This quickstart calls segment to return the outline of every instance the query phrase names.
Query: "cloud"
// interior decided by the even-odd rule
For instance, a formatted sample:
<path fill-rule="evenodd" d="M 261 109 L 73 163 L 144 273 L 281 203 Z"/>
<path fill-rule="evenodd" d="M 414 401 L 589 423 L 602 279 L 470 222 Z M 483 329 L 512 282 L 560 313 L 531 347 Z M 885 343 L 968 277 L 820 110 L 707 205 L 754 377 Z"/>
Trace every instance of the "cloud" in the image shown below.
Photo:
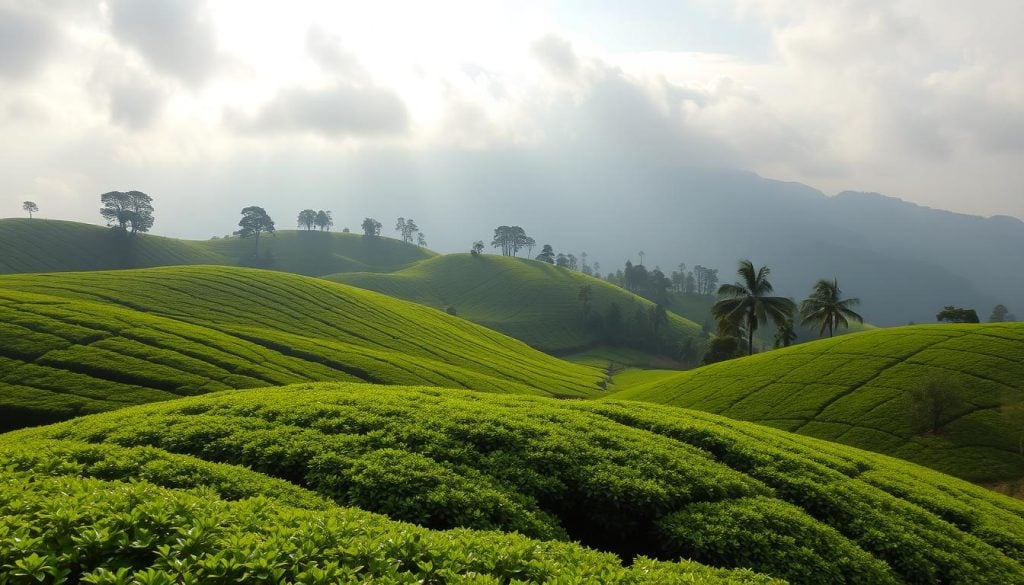
<path fill-rule="evenodd" d="M 570 42 L 554 34 L 549 34 L 535 41 L 531 46 L 531 54 L 553 75 L 559 78 L 571 78 L 575 76 L 581 67 L 580 61 L 575 52 Z"/>
<path fill-rule="evenodd" d="M 340 37 L 314 25 L 308 31 L 306 37 L 306 50 L 311 59 L 318 64 L 325 73 L 345 79 L 351 82 L 356 81 L 364 82 L 369 80 L 369 76 L 356 57 L 342 48 Z"/>
<path fill-rule="evenodd" d="M 229 112 L 227 119 L 229 124 L 242 131 L 260 133 L 314 133 L 330 138 L 337 138 L 357 136 L 370 137 L 404 134 L 408 129 L 409 117 L 403 102 L 392 90 L 376 87 L 359 87 L 343 84 L 319 89 L 294 88 L 282 91 L 268 103 L 253 118 Z"/>
<path fill-rule="evenodd" d="M 109 6 L 112 31 L 115 37 L 138 52 L 154 70 L 176 78 L 189 87 L 198 87 L 210 78 L 216 68 L 218 60 L 216 33 L 212 20 L 207 16 L 203 0 L 110 0 Z"/>
<path fill-rule="evenodd" d="M 0 6 L 0 77 L 12 80 L 26 79 L 34 74 L 46 64 L 48 58 L 60 39 L 59 34 L 53 23 L 42 16 L 6 6 Z"/>
<path fill-rule="evenodd" d="M 306 34 L 306 53 L 327 74 L 328 84 L 313 88 L 293 87 L 282 89 L 253 115 L 246 115 L 230 109 L 226 112 L 225 119 L 229 126 L 244 132 L 273 134 L 302 133 L 314 134 L 329 138 L 363 137 L 367 138 L 402 135 L 410 129 L 410 115 L 403 101 L 395 91 L 374 84 L 369 74 L 356 57 L 342 48 L 340 38 L 314 26 Z"/>

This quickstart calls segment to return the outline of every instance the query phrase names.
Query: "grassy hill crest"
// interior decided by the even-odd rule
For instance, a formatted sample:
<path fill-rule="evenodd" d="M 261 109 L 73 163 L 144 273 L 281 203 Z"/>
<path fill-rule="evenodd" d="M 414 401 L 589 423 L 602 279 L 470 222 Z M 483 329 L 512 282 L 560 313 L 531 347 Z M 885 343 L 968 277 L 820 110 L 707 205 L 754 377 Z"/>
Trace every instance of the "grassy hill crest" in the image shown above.
<path fill-rule="evenodd" d="M 531 346 L 548 352 L 561 353 L 584 349 L 601 343 L 600 334 L 587 325 L 579 295 L 580 287 L 591 286 L 593 314 L 604 315 L 612 301 L 617 303 L 627 318 L 637 307 L 648 310 L 652 303 L 614 285 L 572 270 L 533 260 L 490 255 L 450 254 L 425 260 L 390 274 L 349 273 L 332 275 L 326 278 L 437 308 L 453 307 L 461 317 L 521 340 Z M 698 338 L 701 334 L 699 325 L 669 312 L 669 327 L 679 339 Z"/>
<path fill-rule="evenodd" d="M 111 229 L 96 225 L 56 220 L 10 218 L 0 220 L 0 274 L 102 270 L 164 266 L 212 264 L 242 266 L 256 266 L 311 276 L 318 276 L 345 271 L 390 271 L 436 255 L 427 249 L 386 237 L 366 237 L 351 233 L 281 230 L 272 235 L 264 234 L 260 239 L 259 258 L 253 258 L 255 241 L 234 236 L 200 241 L 184 240 L 148 234 L 138 234 L 131 240 Z"/>
<path fill-rule="evenodd" d="M 0 405 L 7 427 L 62 419 L 76 414 L 218 390 L 276 385 L 305 381 L 365 381 L 396 384 L 418 384 L 579 397 L 598 393 L 603 374 L 595 368 L 572 364 L 533 350 L 520 342 L 461 319 L 431 309 L 361 289 L 292 274 L 241 268 L 198 266 L 76 273 L 13 275 L 0 277 L 0 329 L 5 341 L 0 347 Z"/>
<path fill-rule="evenodd" d="M 708 411 L 892 455 L 977 482 L 992 482 L 1024 478 L 1024 456 L 1020 451 L 1020 429 L 1012 425 L 1002 407 L 1024 401 L 1024 324 L 1002 324 L 913 326 L 874 330 L 813 342 L 668 375 L 615 392 L 615 399 L 639 400 Z M 943 419 L 942 433 L 930 436 L 915 428 L 908 391 L 934 380 L 954 390 L 962 399 Z"/>

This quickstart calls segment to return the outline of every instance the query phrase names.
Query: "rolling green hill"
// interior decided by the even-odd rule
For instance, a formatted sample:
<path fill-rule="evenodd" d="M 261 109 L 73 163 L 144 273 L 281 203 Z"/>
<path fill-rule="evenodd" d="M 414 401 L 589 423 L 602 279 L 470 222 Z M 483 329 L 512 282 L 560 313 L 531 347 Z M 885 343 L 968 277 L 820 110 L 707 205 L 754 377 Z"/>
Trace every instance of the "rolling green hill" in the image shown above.
<path fill-rule="evenodd" d="M 708 411 L 896 456 L 976 482 L 994 482 L 1024 477 L 1024 457 L 1020 449 L 1024 423 L 1013 420 L 1004 405 L 1022 403 L 1024 395 L 1024 323 L 972 325 L 932 325 L 881 329 L 799 345 L 670 375 L 629 387 L 615 393 L 614 398 L 646 401 Z M 942 432 L 929 435 L 916 428 L 909 391 L 934 380 L 955 392 L 962 400 L 942 417 Z"/>
<path fill-rule="evenodd" d="M 565 583 L 609 570 L 602 582 L 645 577 L 653 582 L 680 582 L 671 571 L 699 570 L 691 563 L 675 566 L 636 559 L 631 570 L 621 569 L 611 557 L 550 541 L 574 541 L 630 560 L 637 554 L 669 561 L 685 558 L 718 568 L 743 567 L 798 583 L 1007 583 L 1024 581 L 1024 503 L 927 469 L 880 455 L 709 414 L 658 405 L 615 401 L 566 401 L 432 388 L 378 387 L 356 384 L 318 384 L 220 393 L 125 409 L 0 436 L 0 561 L 18 567 L 43 561 L 58 568 L 90 569 L 110 560 L 135 572 L 151 568 L 199 573 L 202 583 L 227 573 L 236 580 L 254 556 L 286 575 L 330 559 L 363 578 L 389 571 L 424 573 L 440 568 L 534 581 L 566 574 Z M 411 521 L 426 528 L 516 531 L 525 537 L 465 531 L 435 533 L 391 521 Z M 335 508 L 327 500 L 366 512 Z M 118 484 L 128 477 L 147 483 Z M 270 499 L 247 499 L 262 492 Z"/>
<path fill-rule="evenodd" d="M 578 397 L 596 394 L 603 374 L 595 368 L 567 363 L 534 350 L 520 342 L 458 318 L 372 292 L 302 276 L 253 269 L 199 266 L 77 273 L 11 275 L 0 277 L 0 410 L 3 428 L 54 421 L 83 413 L 219 390 L 325 380 L 430 385 Z"/>
<path fill-rule="evenodd" d="M 14 218 L 0 220 L 0 274 L 99 270 L 197 264 L 252 265 L 255 241 L 235 236 L 201 241 L 189 241 L 144 234 L 130 240 L 122 234 L 100 226 L 66 221 Z M 260 267 L 313 276 L 346 271 L 390 271 L 433 256 L 429 250 L 384 237 L 367 238 L 360 235 L 331 232 L 280 230 L 273 235 L 264 235 L 260 240 Z"/>
<path fill-rule="evenodd" d="M 459 316 L 521 340 L 543 351 L 563 353 L 586 348 L 600 342 L 598 333 L 586 326 L 579 294 L 581 286 L 592 286 L 592 311 L 603 315 L 612 302 L 617 303 L 627 317 L 638 307 L 649 308 L 651 303 L 620 288 L 578 272 L 531 260 L 489 255 L 451 254 L 422 261 L 402 270 L 388 274 L 347 273 L 328 276 L 330 280 L 346 283 L 437 308 L 453 307 Z M 696 338 L 700 333 L 699 326 L 670 312 L 669 325 L 680 338 Z"/>

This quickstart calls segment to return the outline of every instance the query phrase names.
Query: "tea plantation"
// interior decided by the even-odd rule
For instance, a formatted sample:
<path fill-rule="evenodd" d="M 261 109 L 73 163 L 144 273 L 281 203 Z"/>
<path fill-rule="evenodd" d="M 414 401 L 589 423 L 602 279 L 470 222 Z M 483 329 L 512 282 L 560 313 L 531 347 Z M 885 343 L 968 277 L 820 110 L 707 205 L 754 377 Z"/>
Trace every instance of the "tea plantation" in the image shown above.
<path fill-rule="evenodd" d="M 1020 452 L 1022 423 L 1011 418 L 1003 406 L 1024 401 L 1024 323 L 970 325 L 928 325 L 875 330 L 805 344 L 665 376 L 628 387 L 615 394 L 614 398 L 646 401 L 698 409 L 842 443 L 910 460 L 975 482 L 991 482 L 1024 478 L 1024 455 Z M 920 387 L 933 381 L 955 392 L 959 399 L 943 416 L 939 433 L 922 432 L 908 390 Z"/>
<path fill-rule="evenodd" d="M 429 250 L 386 237 L 366 237 L 349 233 L 284 230 L 260 238 L 259 260 L 253 257 L 255 241 L 235 236 L 201 241 L 182 240 L 139 233 L 131 240 L 105 227 L 75 222 L 39 219 L 9 218 L 0 221 L 0 274 L 98 270 L 196 264 L 251 265 L 255 262 L 266 268 L 313 276 L 318 276 L 345 271 L 391 271 L 434 256 Z"/>
<path fill-rule="evenodd" d="M 491 391 L 573 396 L 597 395 L 603 374 L 595 368 L 565 362 L 528 348 L 524 344 L 456 317 L 371 292 L 302 276 L 248 269 L 219 267 L 170 267 L 128 271 L 4 276 L 0 283 L 0 429 L 61 420 L 78 414 L 232 388 L 247 388 L 307 381 L 368 381 L 390 384 L 421 384 Z"/>
<path fill-rule="evenodd" d="M 405 269 L 389 274 L 352 273 L 332 275 L 330 279 L 441 309 L 453 307 L 459 316 L 506 334 L 544 351 L 562 353 L 587 347 L 599 342 L 599 334 L 586 325 L 582 304 L 578 297 L 581 287 L 589 285 L 592 293 L 591 312 L 603 315 L 612 302 L 617 303 L 625 316 L 631 315 L 637 307 L 648 309 L 652 303 L 623 289 L 579 272 L 537 261 L 491 255 L 451 254 L 419 262 Z M 679 339 L 700 336 L 699 325 L 669 312 L 669 325 Z"/>
<path fill-rule="evenodd" d="M 226 392 L 119 410 L 1 436 L 0 562 L 23 572 L 86 572 L 111 584 L 116 576 L 96 571 L 101 564 L 113 572 L 186 574 L 202 583 L 249 574 L 294 579 L 301 571 L 332 570 L 337 575 L 445 582 L 457 574 L 478 579 L 573 582 L 631 581 L 673 582 L 752 575 L 709 573 L 690 563 L 677 565 L 647 561 L 688 559 L 722 569 L 742 567 L 797 583 L 1008 583 L 1024 581 L 1024 503 L 912 464 L 851 448 L 713 415 L 650 404 L 610 401 L 568 401 L 442 389 L 333 383 Z M 613 556 L 581 550 L 573 541 L 632 562 L 631 569 L 622 569 Z"/>

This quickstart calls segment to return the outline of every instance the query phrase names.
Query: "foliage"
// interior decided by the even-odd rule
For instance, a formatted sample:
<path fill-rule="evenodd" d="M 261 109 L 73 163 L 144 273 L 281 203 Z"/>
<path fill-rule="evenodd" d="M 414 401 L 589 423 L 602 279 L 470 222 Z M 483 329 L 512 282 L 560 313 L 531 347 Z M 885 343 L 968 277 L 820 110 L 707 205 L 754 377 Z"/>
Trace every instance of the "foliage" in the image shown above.
<path fill-rule="evenodd" d="M 733 359 L 743 356 L 742 339 L 733 335 L 717 335 L 708 339 L 702 359 L 702 363 L 705 365 Z"/>
<path fill-rule="evenodd" d="M 258 258 L 259 250 L 259 244 L 260 234 L 265 231 L 269 233 L 274 233 L 275 229 L 275 223 L 262 207 L 254 206 L 249 206 L 242 209 L 241 213 L 242 217 L 238 224 L 240 228 L 236 233 L 243 238 L 254 237 L 255 241 L 255 254 Z"/>
<path fill-rule="evenodd" d="M 535 245 L 534 239 L 526 235 L 524 229 L 519 226 L 503 226 L 495 227 L 493 238 L 491 243 L 492 247 L 500 248 L 503 256 L 516 256 L 521 249 L 531 247 Z"/>
<path fill-rule="evenodd" d="M 936 316 L 936 320 L 941 322 L 958 323 L 979 323 L 980 321 L 976 312 L 974 309 L 968 309 L 951 306 L 945 306 Z"/>
<path fill-rule="evenodd" d="M 49 421 L 135 404 L 234 388 L 249 388 L 306 381 L 362 380 L 391 384 L 415 384 L 575 396 L 597 393 L 602 374 L 597 369 L 565 363 L 465 320 L 382 295 L 320 280 L 280 273 L 221 267 L 189 267 L 70 274 L 6 276 L 0 283 L 0 424 L 4 428 Z"/>
<path fill-rule="evenodd" d="M 332 212 L 328 210 L 318 210 L 314 219 L 314 225 L 321 231 L 330 231 L 330 229 L 334 224 L 332 214 Z"/>
<path fill-rule="evenodd" d="M 400 235 L 403 242 L 412 243 L 415 235 L 420 231 L 414 219 L 411 218 L 407 220 L 400 216 L 397 220 L 395 229 Z"/>
<path fill-rule="evenodd" d="M 549 244 L 544 244 L 541 251 L 535 258 L 536 260 L 550 264 L 555 264 L 555 254 L 551 245 Z"/>
<path fill-rule="evenodd" d="M 611 401 L 569 401 L 424 388 L 377 387 L 355 384 L 326 384 L 221 393 L 81 418 L 49 427 L 20 431 L 0 438 L 2 444 L 28 447 L 41 441 L 56 439 L 160 450 L 215 463 L 241 465 L 346 504 L 435 528 L 465 527 L 515 531 L 542 538 L 568 539 L 627 558 L 637 555 L 690 559 L 714 565 L 742 566 L 797 582 L 1019 582 L 1024 576 L 1024 504 L 941 474 L 887 457 L 707 414 L 639 403 Z M 54 475 L 78 475 L 77 466 L 55 468 Z M 17 516 L 18 526 L 48 526 L 53 523 L 34 523 Z"/>
<path fill-rule="evenodd" d="M 139 233 L 135 235 L 131 246 L 124 246 L 122 240 L 101 226 L 46 219 L 33 220 L 17 219 L 0 219 L 0 247 L 6 251 L 0 258 L 0 273 L 103 270 L 159 266 L 208 264 L 231 265 L 249 264 L 253 251 L 251 242 L 235 237 L 229 237 L 200 241 L 181 240 Z M 333 233 L 314 234 L 289 230 L 277 230 L 273 239 L 261 239 L 260 246 L 265 254 L 273 253 L 273 269 L 312 276 L 318 276 L 345 271 L 387 272 L 399 269 L 417 261 L 435 256 L 433 252 L 388 238 L 362 238 L 355 234 Z"/>
<path fill-rule="evenodd" d="M 152 198 L 148 195 L 139 191 L 131 191 L 125 192 L 113 191 L 100 195 L 102 206 L 100 210 L 101 216 L 107 220 L 108 225 L 114 225 L 123 232 L 128 231 L 133 235 L 139 232 L 146 232 L 154 225 Z"/>
<path fill-rule="evenodd" d="M 361 224 L 361 227 L 365 236 L 379 236 L 382 226 L 381 222 L 369 217 L 365 217 Z"/>
<path fill-rule="evenodd" d="M 795 304 L 789 299 L 782 297 L 768 296 L 773 290 L 773 286 L 768 280 L 770 270 L 766 265 L 757 270 L 749 260 L 740 260 L 738 271 L 742 282 L 722 285 L 718 291 L 718 300 L 712 308 L 712 313 L 717 320 L 745 327 L 748 339 L 748 355 L 753 354 L 753 336 L 761 323 L 771 320 L 778 326 L 789 320 L 795 309 Z"/>
<path fill-rule="evenodd" d="M 308 231 L 312 229 L 316 223 L 317 213 L 314 209 L 306 209 L 299 212 L 297 219 L 297 223 L 298 227 L 303 228 Z"/>
<path fill-rule="evenodd" d="M 998 304 L 993 308 L 988 320 L 988 321 L 993 323 L 1000 322 L 1011 322 L 1016 321 L 1016 317 L 1010 313 L 1007 307 L 1002 304 Z"/>
<path fill-rule="evenodd" d="M 613 396 L 709 411 L 900 457 L 973 481 L 986 482 L 1024 478 L 1024 460 L 1019 449 L 1019 436 L 1002 413 L 1005 409 L 1024 400 L 1024 324 L 1008 323 L 979 325 L 931 325 L 872 330 L 829 339 L 825 339 L 676 374 L 660 380 L 620 390 Z M 906 389 L 919 387 L 935 378 L 962 393 L 962 405 L 948 413 L 941 436 L 923 436 L 911 416 L 911 398 Z"/>
<path fill-rule="evenodd" d="M 482 240 L 478 240 L 473 243 L 471 250 L 471 255 L 476 256 L 482 254 L 484 249 L 484 244 Z"/>
<path fill-rule="evenodd" d="M 800 304 L 801 326 L 819 326 L 819 337 L 827 330 L 831 338 L 836 329 L 849 326 L 850 320 L 862 324 L 864 319 L 850 308 L 860 303 L 858 298 L 842 299 L 842 292 L 839 287 L 837 279 L 830 280 L 822 279 L 815 283 L 811 295 Z"/>
<path fill-rule="evenodd" d="M 39 209 L 38 205 L 34 202 L 30 201 L 24 201 L 22 205 L 22 209 L 28 213 L 30 219 L 32 218 L 34 213 L 38 213 Z"/>
<path fill-rule="evenodd" d="M 329 279 L 357 286 L 437 308 L 457 306 L 461 317 L 521 340 L 533 347 L 560 354 L 604 343 L 629 344 L 625 323 L 635 316 L 635 309 L 640 308 L 646 313 L 654 307 L 651 303 L 601 280 L 539 262 L 493 255 L 473 257 L 469 254 L 451 254 L 430 259 L 391 274 L 371 274 L 353 273 L 333 275 Z M 640 346 L 647 351 L 661 351 L 672 355 L 686 339 L 701 335 L 697 325 L 668 312 L 666 326 L 654 336 L 642 340 Z M 619 326 L 606 327 L 597 317 L 606 315 L 612 303 L 617 303 L 622 318 Z M 581 320 L 581 287 L 590 287 L 589 299 L 590 313 Z"/>
<path fill-rule="evenodd" d="M 616 557 L 564 543 L 534 541 L 520 536 L 462 530 L 440 533 L 389 520 L 358 510 L 337 508 L 315 512 L 293 508 L 263 496 L 233 503 L 215 498 L 209 491 L 192 493 L 161 488 L 142 482 L 128 483 L 66 477 L 40 478 L 9 471 L 0 471 L 0 560 L 5 570 L 0 583 L 47 582 L 76 582 L 99 585 L 282 583 L 328 584 L 345 582 L 408 583 L 605 582 L 638 583 L 766 583 L 770 580 L 747 571 L 714 570 L 694 563 L 669 564 L 639 558 L 631 569 L 623 568 Z"/>

